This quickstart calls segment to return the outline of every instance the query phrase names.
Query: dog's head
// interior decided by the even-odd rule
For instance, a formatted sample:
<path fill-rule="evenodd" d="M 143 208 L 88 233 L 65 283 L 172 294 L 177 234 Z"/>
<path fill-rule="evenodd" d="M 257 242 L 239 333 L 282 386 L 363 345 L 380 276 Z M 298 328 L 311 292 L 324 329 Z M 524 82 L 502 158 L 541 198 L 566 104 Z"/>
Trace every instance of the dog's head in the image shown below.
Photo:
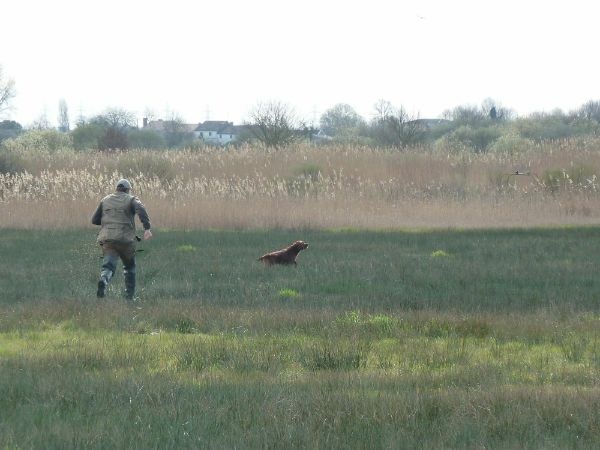
<path fill-rule="evenodd" d="M 304 249 L 308 248 L 309 244 L 306 242 L 300 240 L 294 242 L 291 247 L 297 250 L 298 251 L 304 250 Z"/>

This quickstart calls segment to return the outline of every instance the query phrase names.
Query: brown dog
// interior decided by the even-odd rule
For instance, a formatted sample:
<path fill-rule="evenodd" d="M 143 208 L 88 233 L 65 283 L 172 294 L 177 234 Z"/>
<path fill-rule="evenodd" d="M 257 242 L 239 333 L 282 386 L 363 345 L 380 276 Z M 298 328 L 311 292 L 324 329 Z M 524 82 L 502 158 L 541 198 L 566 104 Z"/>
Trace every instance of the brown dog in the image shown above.
<path fill-rule="evenodd" d="M 258 260 L 263 262 L 266 266 L 270 266 L 274 264 L 283 264 L 288 265 L 292 264 L 296 265 L 296 259 L 300 251 L 304 250 L 308 247 L 308 243 L 301 241 L 296 241 L 286 248 L 268 253 L 260 257 Z"/>

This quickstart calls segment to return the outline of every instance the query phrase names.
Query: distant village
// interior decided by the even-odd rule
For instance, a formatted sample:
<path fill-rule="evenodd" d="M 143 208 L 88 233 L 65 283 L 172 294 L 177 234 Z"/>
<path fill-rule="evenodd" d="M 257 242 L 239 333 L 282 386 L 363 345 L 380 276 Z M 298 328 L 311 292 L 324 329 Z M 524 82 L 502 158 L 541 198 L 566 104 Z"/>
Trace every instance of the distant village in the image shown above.
<path fill-rule="evenodd" d="M 234 125 L 233 122 L 223 121 L 207 120 L 202 123 L 196 124 L 182 124 L 183 131 L 194 135 L 194 137 L 202 140 L 209 144 L 220 145 L 226 145 L 236 141 L 243 132 L 246 126 L 242 125 Z M 143 118 L 143 129 L 149 129 L 159 133 L 164 133 L 172 130 L 174 125 L 173 121 L 166 121 L 162 119 L 156 120 L 148 120 L 148 118 Z"/>
<path fill-rule="evenodd" d="M 517 117 L 515 113 L 487 98 L 481 105 L 461 105 L 443 113 L 443 118 L 429 119 L 409 116 L 404 110 L 382 100 L 376 103 L 373 116 L 368 121 L 362 117 L 349 105 L 337 104 L 321 115 L 318 125 L 309 125 L 295 119 L 288 109 L 276 102 L 254 112 L 248 122 L 240 125 L 224 120 L 207 120 L 197 123 L 187 123 L 177 116 L 167 119 L 142 118 L 141 126 L 133 113 L 116 108 L 90 118 L 80 118 L 71 129 L 66 107 L 59 109 L 59 126 L 55 129 L 46 121 L 42 120 L 25 129 L 15 121 L 7 120 L 0 121 L 0 151 L 21 148 L 71 148 L 75 150 L 97 149 L 101 150 L 200 148 L 204 146 L 228 147 L 251 143 L 259 143 L 268 147 L 281 148 L 296 142 L 309 142 L 313 144 L 358 145 L 366 147 L 393 148 L 398 149 L 424 147 L 438 148 L 444 151 L 501 152 L 506 148 L 529 148 L 543 141 L 587 136 L 594 137 L 600 136 L 600 101 L 592 100 L 569 112 L 558 110 L 547 113 L 535 113 L 525 117 Z"/>
<path fill-rule="evenodd" d="M 201 123 L 186 124 L 162 119 L 154 120 L 143 118 L 142 129 L 149 130 L 162 134 L 172 132 L 176 127 L 179 132 L 187 133 L 209 145 L 224 146 L 237 142 L 244 136 L 254 135 L 253 130 L 257 125 L 234 125 L 234 123 L 229 121 L 207 120 Z M 317 142 L 332 139 L 321 130 L 314 128 L 304 127 L 296 130 L 296 134 L 305 138 L 313 142 Z"/>

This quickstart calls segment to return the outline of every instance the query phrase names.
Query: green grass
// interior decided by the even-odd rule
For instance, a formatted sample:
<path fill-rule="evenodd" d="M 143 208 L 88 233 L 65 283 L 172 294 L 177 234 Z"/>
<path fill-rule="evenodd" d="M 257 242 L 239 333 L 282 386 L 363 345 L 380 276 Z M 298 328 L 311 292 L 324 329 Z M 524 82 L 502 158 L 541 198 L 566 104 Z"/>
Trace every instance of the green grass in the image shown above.
<path fill-rule="evenodd" d="M 145 304 L 161 304 L 172 299 L 189 299 L 193 304 L 244 307 L 272 307 L 281 290 L 290 289 L 302 296 L 302 310 L 341 310 L 394 311 L 398 309 L 416 309 L 461 312 L 533 312 L 540 308 L 551 308 L 568 312 L 596 310 L 600 296 L 600 280 L 595 269 L 600 265 L 600 230 L 594 227 L 533 230 L 398 232 L 249 231 L 159 232 L 156 239 L 139 245 L 145 251 L 138 255 L 138 277 L 140 294 Z M 0 289 L 3 304 L 59 299 L 93 302 L 92 296 L 101 261 L 93 231 L 23 231 L 3 230 L 0 236 Z M 267 270 L 255 260 L 266 251 L 284 246 L 296 238 L 306 239 L 312 245 L 299 256 L 297 268 L 277 267 Z M 120 271 L 109 288 L 109 302 L 119 297 L 123 282 Z M 441 248 L 449 257 L 436 256 Z"/>
<path fill-rule="evenodd" d="M 95 299 L 95 284 L 101 262 L 92 231 L 0 231 L 0 448 L 544 448 L 597 448 L 600 444 L 600 287 L 600 230 L 593 228 L 558 229 L 461 231 L 193 231 L 157 231 L 154 240 L 142 243 L 138 261 L 140 308 L 128 308 L 121 296 L 123 274 L 117 273 L 103 302 Z M 265 267 L 255 260 L 267 251 L 281 247 L 298 238 L 310 242 L 310 247 L 299 255 L 297 267 Z"/>

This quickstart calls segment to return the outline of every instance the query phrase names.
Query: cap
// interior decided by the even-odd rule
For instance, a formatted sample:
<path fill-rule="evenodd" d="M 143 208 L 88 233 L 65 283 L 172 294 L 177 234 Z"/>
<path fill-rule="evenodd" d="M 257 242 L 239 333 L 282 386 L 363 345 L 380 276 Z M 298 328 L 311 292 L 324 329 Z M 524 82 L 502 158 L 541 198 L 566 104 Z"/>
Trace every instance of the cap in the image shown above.
<path fill-rule="evenodd" d="M 122 187 L 128 190 L 132 189 L 131 188 L 131 183 L 126 179 L 122 179 L 117 182 L 117 188 L 120 187 Z"/>

